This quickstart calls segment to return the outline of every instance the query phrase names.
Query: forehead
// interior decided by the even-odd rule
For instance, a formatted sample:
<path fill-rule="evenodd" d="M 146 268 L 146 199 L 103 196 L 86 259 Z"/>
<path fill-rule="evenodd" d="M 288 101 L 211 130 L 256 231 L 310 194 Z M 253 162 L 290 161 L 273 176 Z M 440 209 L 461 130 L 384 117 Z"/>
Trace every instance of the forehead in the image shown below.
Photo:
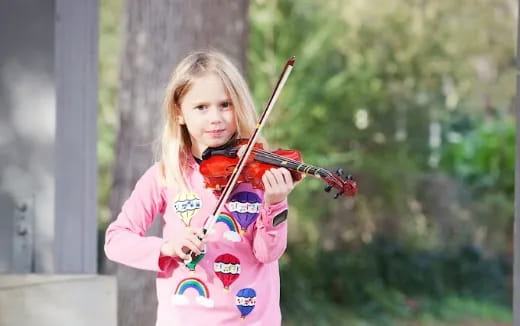
<path fill-rule="evenodd" d="M 181 104 L 197 103 L 202 102 L 207 102 L 220 101 L 225 100 L 229 98 L 229 93 L 226 88 L 220 77 L 216 74 L 210 73 L 211 74 L 206 74 L 196 78 L 191 82 L 191 86 L 181 101 Z"/>

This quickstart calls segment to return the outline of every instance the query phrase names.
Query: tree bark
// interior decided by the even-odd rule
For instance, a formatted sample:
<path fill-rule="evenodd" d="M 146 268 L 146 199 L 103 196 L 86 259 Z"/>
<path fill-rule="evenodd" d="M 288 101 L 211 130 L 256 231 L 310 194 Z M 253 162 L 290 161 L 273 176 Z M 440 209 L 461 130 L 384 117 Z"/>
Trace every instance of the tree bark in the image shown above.
<path fill-rule="evenodd" d="M 120 70 L 120 88 L 118 100 L 120 123 L 117 139 L 116 158 L 113 189 L 110 198 L 110 207 L 112 220 L 116 218 L 124 201 L 129 195 L 138 179 L 153 162 L 153 142 L 158 136 L 162 126 L 160 120 L 164 92 L 169 76 L 180 60 L 192 51 L 204 49 L 214 49 L 229 55 L 243 72 L 245 68 L 248 34 L 248 0 L 127 0 L 124 9 L 124 39 Z M 137 270 L 107 262 L 104 271 L 110 273 L 117 271 L 118 283 L 118 325 L 133 326 L 153 325 L 156 316 L 157 302 L 155 292 L 154 273 Z M 151 234 L 161 234 L 162 220 L 157 218 L 151 230 Z"/>

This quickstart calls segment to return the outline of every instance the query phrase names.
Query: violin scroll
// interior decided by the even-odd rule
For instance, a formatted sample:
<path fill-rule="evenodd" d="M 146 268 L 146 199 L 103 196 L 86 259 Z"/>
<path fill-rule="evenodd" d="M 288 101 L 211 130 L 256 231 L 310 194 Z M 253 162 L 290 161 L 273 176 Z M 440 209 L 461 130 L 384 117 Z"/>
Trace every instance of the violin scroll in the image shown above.
<path fill-rule="evenodd" d="M 344 194 L 347 196 L 355 196 L 358 190 L 358 187 L 356 181 L 354 181 L 352 175 L 350 174 L 347 175 L 343 181 L 342 177 L 345 172 L 341 168 L 336 171 L 335 175 L 331 173 L 327 173 L 329 174 L 322 177 L 328 184 L 324 189 L 325 192 L 330 192 L 333 187 L 339 191 L 334 197 L 335 200 Z"/>

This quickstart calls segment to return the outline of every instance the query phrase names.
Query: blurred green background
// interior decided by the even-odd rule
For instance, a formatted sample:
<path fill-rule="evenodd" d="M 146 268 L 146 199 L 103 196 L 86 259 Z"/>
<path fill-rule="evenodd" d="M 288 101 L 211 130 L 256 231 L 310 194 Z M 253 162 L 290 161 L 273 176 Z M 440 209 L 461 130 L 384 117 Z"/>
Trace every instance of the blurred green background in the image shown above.
<path fill-rule="evenodd" d="M 504 0 L 403 0 L 369 1 L 255 0 L 250 5 L 250 37 L 248 55 L 248 79 L 258 107 L 263 108 L 285 61 L 292 55 L 297 56 L 297 64 L 263 133 L 273 146 L 301 150 L 305 162 L 330 169 L 342 168 L 355 176 L 361 190 L 356 197 L 336 200 L 322 191 L 324 183 L 308 177 L 291 195 L 289 247 L 281 262 L 283 325 L 307 325 L 312 314 L 312 325 L 481 325 L 507 325 L 512 323 L 512 252 L 515 130 L 514 123 L 516 1 Z M 105 0 L 101 2 L 99 90 L 99 214 L 101 229 L 106 226 L 118 121 L 116 108 L 121 30 L 122 0 Z"/>

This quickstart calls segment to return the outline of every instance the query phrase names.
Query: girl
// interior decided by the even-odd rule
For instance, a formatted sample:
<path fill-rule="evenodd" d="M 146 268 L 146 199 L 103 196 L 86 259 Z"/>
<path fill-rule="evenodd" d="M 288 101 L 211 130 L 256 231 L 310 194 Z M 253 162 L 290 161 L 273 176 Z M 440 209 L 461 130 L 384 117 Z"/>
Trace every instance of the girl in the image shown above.
<path fill-rule="evenodd" d="M 235 137 L 248 139 L 253 132 L 257 119 L 251 96 L 244 80 L 236 68 L 221 53 L 201 52 L 187 56 L 179 65 L 171 77 L 164 102 L 165 123 L 162 135 L 160 159 L 138 181 L 129 199 L 125 202 L 119 215 L 106 231 L 105 251 L 108 259 L 137 268 L 158 272 L 156 284 L 158 299 L 157 325 L 244 325 L 243 320 L 248 325 L 281 325 L 279 301 L 279 275 L 278 260 L 286 248 L 287 234 L 287 197 L 294 187 L 290 172 L 284 168 L 267 170 L 262 179 L 266 191 L 255 190 L 248 183 L 236 186 L 212 231 L 204 235 L 201 228 L 216 205 L 217 199 L 212 191 L 204 188 L 203 179 L 197 166 L 205 149 L 222 146 Z M 163 214 L 163 238 L 143 236 L 157 214 Z M 190 251 L 198 255 L 188 266 L 182 262 Z"/>

